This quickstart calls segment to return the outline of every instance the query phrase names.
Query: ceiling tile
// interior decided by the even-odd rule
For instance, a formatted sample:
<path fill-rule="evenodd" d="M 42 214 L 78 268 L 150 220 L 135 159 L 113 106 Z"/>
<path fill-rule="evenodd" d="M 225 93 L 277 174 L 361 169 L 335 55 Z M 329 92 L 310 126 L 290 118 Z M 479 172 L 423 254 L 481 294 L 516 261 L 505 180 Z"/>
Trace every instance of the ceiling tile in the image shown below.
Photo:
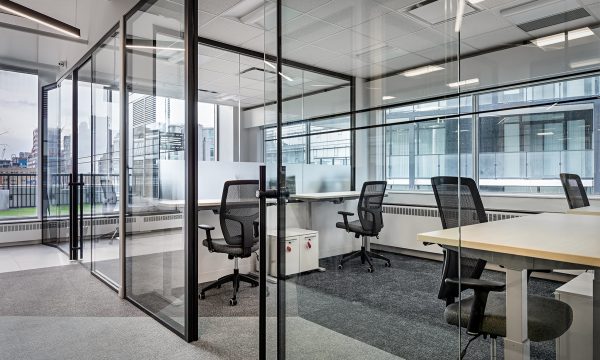
<path fill-rule="evenodd" d="M 302 12 L 308 12 L 331 1 L 332 0 L 284 0 L 283 5 Z"/>
<path fill-rule="evenodd" d="M 384 14 L 391 11 L 389 9 L 384 7 L 373 1 L 357 0 L 334 0 L 308 13 L 316 17 L 333 24 L 347 28 L 348 28 Z"/>
<path fill-rule="evenodd" d="M 296 51 L 289 52 L 286 56 L 286 58 L 303 63 L 309 65 L 315 65 L 319 63 L 323 60 L 331 59 L 340 55 L 331 51 L 315 46 L 311 45 L 307 45 L 294 50 Z"/>
<path fill-rule="evenodd" d="M 214 15 L 206 12 L 200 11 L 198 13 L 198 26 L 199 28 L 203 26 L 216 17 Z"/>
<path fill-rule="evenodd" d="M 243 0 L 220 0 L 218 1 L 198 1 L 198 9 L 215 15 L 218 15 L 242 1 Z"/>
<path fill-rule="evenodd" d="M 424 50 L 416 52 L 419 56 L 425 57 L 435 62 L 443 62 L 447 59 L 457 56 L 459 51 L 463 54 L 476 51 L 476 49 L 462 42 L 459 50 L 458 42 L 455 41 L 447 43 L 442 46 L 438 46 L 434 47 Z"/>
<path fill-rule="evenodd" d="M 388 40 L 420 30 L 425 27 L 406 16 L 391 12 L 353 27 L 354 30 L 362 34 L 378 40 Z"/>
<path fill-rule="evenodd" d="M 260 52 L 264 52 L 264 34 L 262 34 L 242 44 L 241 47 L 252 50 Z"/>
<path fill-rule="evenodd" d="M 485 11 L 466 16 L 463 18 L 461 30 L 460 32 L 461 38 L 466 38 L 475 36 L 492 31 L 505 28 L 512 25 L 502 17 L 490 11 Z M 437 25 L 435 28 L 439 31 L 444 31 L 445 27 L 438 28 Z"/>
<path fill-rule="evenodd" d="M 232 20 L 218 17 L 199 29 L 199 33 L 198 36 L 212 39 L 235 45 L 239 45 L 263 33 L 263 30 Z"/>
<path fill-rule="evenodd" d="M 386 42 L 390 45 L 408 52 L 414 52 L 426 49 L 438 45 L 443 44 L 446 40 L 443 34 L 431 29 L 424 29 L 413 33 L 389 40 Z"/>
<path fill-rule="evenodd" d="M 419 0 L 374 0 L 384 6 L 396 11 L 402 9 L 403 9 L 411 5 L 413 5 L 419 2 Z"/>
<path fill-rule="evenodd" d="M 284 25 L 282 31 L 283 35 L 308 43 L 311 43 L 319 39 L 326 37 L 342 30 L 343 28 L 323 21 L 308 15 L 303 15 L 292 20 Z"/>
<path fill-rule="evenodd" d="M 408 54 L 392 59 L 385 62 L 385 66 L 391 70 L 399 70 L 408 69 L 422 65 L 426 64 L 431 63 L 431 60 L 427 58 L 414 54 Z"/>
<path fill-rule="evenodd" d="M 513 44 L 529 39 L 531 37 L 526 33 L 518 28 L 512 26 L 506 28 L 497 30 L 476 36 L 463 39 L 462 42 L 474 48 L 482 50 L 490 48 Z"/>
<path fill-rule="evenodd" d="M 343 54 L 354 53 L 360 50 L 376 45 L 383 45 L 380 41 L 368 37 L 350 30 L 344 30 L 313 43 L 314 45 L 334 51 Z"/>
<path fill-rule="evenodd" d="M 319 66 L 329 70 L 334 71 L 345 73 L 350 73 L 351 69 L 362 66 L 366 65 L 366 64 L 352 56 L 346 55 L 335 57 L 323 60 Z"/>

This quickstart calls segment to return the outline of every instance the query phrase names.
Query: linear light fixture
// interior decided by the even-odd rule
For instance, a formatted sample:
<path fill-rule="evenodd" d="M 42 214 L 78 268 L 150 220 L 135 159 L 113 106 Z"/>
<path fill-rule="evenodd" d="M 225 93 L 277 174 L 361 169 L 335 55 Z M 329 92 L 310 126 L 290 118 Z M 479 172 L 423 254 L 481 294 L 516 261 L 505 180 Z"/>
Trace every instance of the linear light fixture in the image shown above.
<path fill-rule="evenodd" d="M 125 46 L 129 49 L 133 49 L 152 50 L 165 50 L 180 51 L 184 51 L 186 50 L 182 48 L 164 47 L 159 46 L 141 45 L 127 45 Z"/>
<path fill-rule="evenodd" d="M 403 72 L 402 75 L 406 77 L 411 77 L 418 76 L 438 71 L 445 69 L 443 67 L 434 65 L 429 65 L 431 66 L 425 66 L 408 70 Z"/>
<path fill-rule="evenodd" d="M 594 33 L 588 26 L 583 28 L 577 29 L 566 32 L 555 34 L 532 40 L 531 41 L 533 44 L 541 48 L 547 46 L 565 42 L 565 40 L 573 40 L 595 35 Z"/>
<path fill-rule="evenodd" d="M 130 49 L 149 50 L 166 50 L 183 52 L 186 50 L 182 47 L 173 47 L 174 44 L 177 44 L 177 42 L 165 41 L 156 41 L 145 39 L 127 39 L 126 48 Z"/>
<path fill-rule="evenodd" d="M 12 14 L 22 17 L 53 29 L 70 36 L 77 38 L 81 37 L 80 29 L 77 28 L 41 13 L 9 0 L 0 0 L 0 9 Z"/>
<path fill-rule="evenodd" d="M 449 83 L 446 85 L 452 88 L 456 88 L 460 86 L 472 85 L 475 84 L 479 83 L 479 78 L 474 78 L 470 79 L 464 80 L 457 82 Z"/>
<path fill-rule="evenodd" d="M 286 75 L 281 72 L 279 72 L 280 75 L 288 81 L 293 82 L 294 80 L 290 77 Z M 277 67 L 271 63 L 265 60 L 263 60 L 265 64 L 274 69 L 275 70 L 277 70 Z"/>
<path fill-rule="evenodd" d="M 552 132 L 541 132 L 536 134 L 539 136 L 551 136 L 555 134 Z"/>
<path fill-rule="evenodd" d="M 382 100 L 386 101 L 387 100 L 391 100 L 397 98 L 393 96 L 384 96 L 383 95 Z"/>

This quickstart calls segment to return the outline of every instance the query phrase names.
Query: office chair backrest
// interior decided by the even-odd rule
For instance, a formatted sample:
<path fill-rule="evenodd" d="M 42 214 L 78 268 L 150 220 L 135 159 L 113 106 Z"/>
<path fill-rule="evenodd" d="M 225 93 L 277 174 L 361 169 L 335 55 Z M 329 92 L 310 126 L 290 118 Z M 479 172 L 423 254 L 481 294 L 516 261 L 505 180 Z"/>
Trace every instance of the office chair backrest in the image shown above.
<path fill-rule="evenodd" d="M 387 181 L 368 181 L 363 183 L 363 186 L 361 192 L 357 211 L 362 228 L 369 231 L 373 234 L 378 234 L 383 227 L 382 209 L 382 205 L 387 185 Z"/>
<path fill-rule="evenodd" d="M 582 183 L 581 179 L 578 175 L 574 174 L 565 173 L 561 173 L 560 176 L 561 181 L 567 200 L 570 209 L 585 207 L 590 205 L 588 200 L 587 195 Z"/>
<path fill-rule="evenodd" d="M 250 249 L 258 236 L 255 232 L 255 223 L 259 217 L 259 200 L 256 196 L 259 186 L 258 180 L 235 180 L 225 182 L 223 190 L 220 211 L 220 222 L 224 238 L 227 244 L 245 248 L 244 255 L 250 254 Z"/>
<path fill-rule="evenodd" d="M 487 218 L 476 183 L 473 179 L 461 177 L 460 182 L 458 177 L 441 176 L 432 178 L 431 181 L 442 225 L 445 229 L 487 222 Z M 458 286 L 446 284 L 445 278 L 459 278 L 459 257 L 456 249 L 445 247 L 442 280 L 438 295 L 438 299 L 445 299 L 447 304 L 453 303 L 458 294 Z M 469 258 L 463 256 L 460 260 L 461 269 L 460 276 L 464 278 L 479 278 L 487 262 L 480 259 Z"/>

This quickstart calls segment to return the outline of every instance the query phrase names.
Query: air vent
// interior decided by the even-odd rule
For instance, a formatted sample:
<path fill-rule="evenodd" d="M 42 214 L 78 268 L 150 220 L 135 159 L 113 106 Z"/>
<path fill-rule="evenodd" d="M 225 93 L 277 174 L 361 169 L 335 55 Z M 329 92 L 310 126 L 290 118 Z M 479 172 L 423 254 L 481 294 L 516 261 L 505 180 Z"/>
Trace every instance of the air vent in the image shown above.
<path fill-rule="evenodd" d="M 565 23 L 590 16 L 590 15 L 585 9 L 581 8 L 577 8 L 572 10 L 561 13 L 538 19 L 517 25 L 521 29 L 524 31 L 529 32 Z"/>

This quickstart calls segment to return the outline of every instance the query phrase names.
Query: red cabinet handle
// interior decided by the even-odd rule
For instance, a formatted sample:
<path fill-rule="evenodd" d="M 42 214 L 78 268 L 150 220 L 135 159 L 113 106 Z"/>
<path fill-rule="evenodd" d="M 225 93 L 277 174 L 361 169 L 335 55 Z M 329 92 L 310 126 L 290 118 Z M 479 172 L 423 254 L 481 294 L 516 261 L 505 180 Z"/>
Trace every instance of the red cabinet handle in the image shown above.
<path fill-rule="evenodd" d="M 287 252 L 291 252 L 292 251 L 292 247 L 289 245 L 288 244 L 286 248 Z"/>
<path fill-rule="evenodd" d="M 307 243 L 307 245 L 306 245 L 309 250 L 310 248 L 311 250 L 312 246 L 310 239 Z"/>

